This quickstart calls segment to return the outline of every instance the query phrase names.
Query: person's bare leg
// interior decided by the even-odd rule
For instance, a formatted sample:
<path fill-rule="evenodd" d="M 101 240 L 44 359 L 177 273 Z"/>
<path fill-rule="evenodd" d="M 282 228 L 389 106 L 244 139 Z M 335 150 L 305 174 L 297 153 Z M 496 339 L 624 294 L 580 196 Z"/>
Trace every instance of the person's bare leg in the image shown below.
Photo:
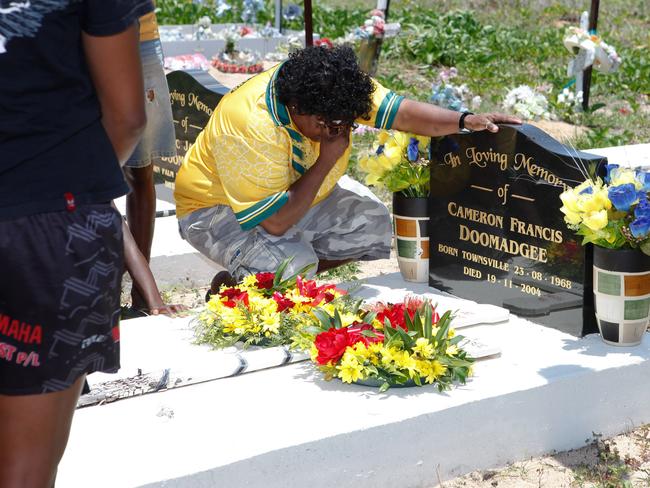
<path fill-rule="evenodd" d="M 318 265 L 317 273 L 321 273 L 354 261 L 353 259 L 345 259 L 343 260 L 319 260 Z"/>
<path fill-rule="evenodd" d="M 72 419 L 85 377 L 85 374 L 69 388 L 60 392 L 37 395 L 13 396 L 0 395 L 0 451 L 2 459 L 0 463 L 0 488 L 49 488 L 54 486 L 57 467 L 63 455 L 68 440 Z"/>
<path fill-rule="evenodd" d="M 127 181 L 132 191 L 127 195 L 126 204 L 126 213 L 129 227 L 138 248 L 148 263 L 150 260 L 151 246 L 154 232 L 155 220 L 156 196 L 153 180 L 153 164 L 140 168 L 124 168 Z M 137 309 L 147 309 L 147 303 L 142 294 L 134 287 L 132 291 L 132 306 Z"/>

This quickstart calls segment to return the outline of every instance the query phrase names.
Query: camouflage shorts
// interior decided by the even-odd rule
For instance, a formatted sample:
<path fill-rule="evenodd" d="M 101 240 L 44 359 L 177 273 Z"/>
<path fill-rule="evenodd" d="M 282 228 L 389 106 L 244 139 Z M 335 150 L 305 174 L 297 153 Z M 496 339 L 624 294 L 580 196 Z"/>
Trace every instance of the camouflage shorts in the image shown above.
<path fill-rule="evenodd" d="M 318 264 L 319 260 L 375 260 L 389 257 L 391 240 L 391 223 L 388 210 L 366 187 L 348 179 L 345 183 L 347 190 L 338 185 L 328 197 L 310 209 L 302 219 L 282 236 L 276 236 L 268 233 L 260 225 L 249 231 L 242 230 L 230 207 L 222 205 L 198 210 L 180 219 L 179 224 L 182 237 L 201 253 L 227 269 L 237 280 L 248 274 L 275 270 L 284 259 L 294 256 L 288 272 L 294 272 L 309 264 Z"/>

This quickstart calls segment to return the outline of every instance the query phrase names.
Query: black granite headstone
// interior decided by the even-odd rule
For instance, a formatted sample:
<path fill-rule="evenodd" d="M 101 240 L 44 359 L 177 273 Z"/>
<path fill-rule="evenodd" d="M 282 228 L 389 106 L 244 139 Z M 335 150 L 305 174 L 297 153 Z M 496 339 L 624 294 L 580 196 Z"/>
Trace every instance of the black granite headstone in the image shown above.
<path fill-rule="evenodd" d="M 445 137 L 432 146 L 430 217 L 430 285 L 461 297 L 505 307 L 515 314 L 577 336 L 597 331 L 593 308 L 590 246 L 584 247 L 564 223 L 559 196 L 565 188 L 575 186 L 585 180 L 585 172 L 602 172 L 606 158 L 569 149 L 542 131 L 530 125 L 502 126 L 496 135 L 486 131 Z"/>
<path fill-rule="evenodd" d="M 170 94 L 170 99 L 175 129 L 177 156 L 162 158 L 154 168 L 154 172 L 164 181 L 165 185 L 173 188 L 176 175 L 186 153 L 208 121 L 214 110 L 221 99 L 229 90 L 220 84 L 205 71 L 195 70 L 170 72 L 167 76 Z"/>

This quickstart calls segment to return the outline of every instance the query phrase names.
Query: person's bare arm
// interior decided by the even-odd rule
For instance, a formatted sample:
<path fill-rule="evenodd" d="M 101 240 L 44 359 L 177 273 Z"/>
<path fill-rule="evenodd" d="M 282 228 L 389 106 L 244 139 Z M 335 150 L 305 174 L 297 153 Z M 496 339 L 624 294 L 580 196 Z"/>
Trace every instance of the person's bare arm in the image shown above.
<path fill-rule="evenodd" d="M 433 137 L 452 134 L 459 131 L 460 112 L 449 110 L 430 104 L 405 99 L 400 105 L 392 129 Z M 474 114 L 466 116 L 464 120 L 465 128 L 475 131 L 488 130 L 492 132 L 498 132 L 497 123 L 520 124 L 521 120 L 515 117 L 498 113 L 491 113 L 487 114 Z"/>
<path fill-rule="evenodd" d="M 322 134 L 319 157 L 311 168 L 290 186 L 288 190 L 288 201 L 281 207 L 279 211 L 262 221 L 260 225 L 268 232 L 273 235 L 281 236 L 291 227 L 297 223 L 308 211 L 325 178 L 345 151 L 349 143 L 349 131 L 343 131 L 339 136 L 329 137 L 327 130 L 323 129 Z"/>
<path fill-rule="evenodd" d="M 144 93 L 141 64 L 139 52 L 139 40 L 137 22 L 131 27 L 120 34 L 109 36 L 93 36 L 83 33 L 82 38 L 85 53 L 91 76 L 100 102 L 102 113 L 102 122 L 121 166 L 130 157 L 137 144 L 146 123 L 146 117 L 144 109 Z"/>
<path fill-rule="evenodd" d="M 148 312 L 153 315 L 164 314 L 174 315 L 185 310 L 185 306 L 174 304 L 165 304 L 162 298 L 148 263 L 140 251 L 133 237 L 127 224 L 123 221 L 124 251 L 126 268 L 133 280 L 133 286 L 137 287 L 147 304 Z"/>

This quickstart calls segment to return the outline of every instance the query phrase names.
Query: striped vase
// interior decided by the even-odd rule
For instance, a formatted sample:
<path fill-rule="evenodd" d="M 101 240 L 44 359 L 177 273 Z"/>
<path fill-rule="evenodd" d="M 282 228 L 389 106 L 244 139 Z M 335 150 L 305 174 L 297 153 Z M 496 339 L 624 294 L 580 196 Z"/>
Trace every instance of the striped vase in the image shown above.
<path fill-rule="evenodd" d="M 650 313 L 650 257 L 638 250 L 620 249 L 610 249 L 594 246 L 593 277 L 594 300 L 597 320 L 601 336 L 606 343 L 619 346 L 634 346 L 640 344 L 648 326 Z"/>
<path fill-rule="evenodd" d="M 424 197 L 420 198 L 410 198 L 394 192 L 393 197 L 393 213 L 395 244 L 400 272 L 406 281 L 417 282 L 429 282 L 429 247 L 428 226 L 429 222 L 428 199 Z"/>

